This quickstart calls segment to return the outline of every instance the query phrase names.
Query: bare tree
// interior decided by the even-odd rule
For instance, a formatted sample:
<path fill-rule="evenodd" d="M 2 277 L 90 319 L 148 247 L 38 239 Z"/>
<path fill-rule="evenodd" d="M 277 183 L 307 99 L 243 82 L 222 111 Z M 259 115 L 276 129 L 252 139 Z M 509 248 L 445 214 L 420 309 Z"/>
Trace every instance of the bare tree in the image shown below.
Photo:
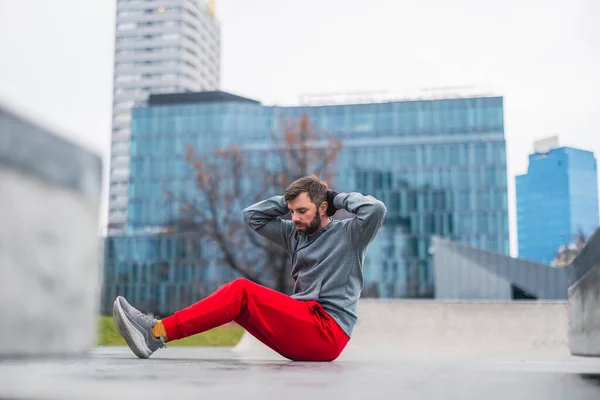
<path fill-rule="evenodd" d="M 558 250 L 555 257 L 551 262 L 551 266 L 556 267 L 565 267 L 569 265 L 581 251 L 585 245 L 588 239 L 583 231 L 582 232 L 581 228 L 575 236 L 575 240 L 573 242 L 562 245 Z"/>
<path fill-rule="evenodd" d="M 167 191 L 168 197 L 177 199 L 184 205 L 178 217 L 173 223 L 173 229 L 192 232 L 205 242 L 213 244 L 219 256 L 219 263 L 231 269 L 241 276 L 284 293 L 290 293 L 292 289 L 288 255 L 278 246 L 264 239 L 247 227 L 241 215 L 241 209 L 275 194 L 283 194 L 287 186 L 295 180 L 306 175 L 315 174 L 330 184 L 334 177 L 334 165 L 341 148 L 341 143 L 326 133 L 317 133 L 312 127 L 308 116 L 304 115 L 300 119 L 283 121 L 281 131 L 272 134 L 266 146 L 244 146 L 234 145 L 208 153 L 199 154 L 193 146 L 188 146 L 186 157 L 194 171 L 196 188 L 193 197 Z"/>

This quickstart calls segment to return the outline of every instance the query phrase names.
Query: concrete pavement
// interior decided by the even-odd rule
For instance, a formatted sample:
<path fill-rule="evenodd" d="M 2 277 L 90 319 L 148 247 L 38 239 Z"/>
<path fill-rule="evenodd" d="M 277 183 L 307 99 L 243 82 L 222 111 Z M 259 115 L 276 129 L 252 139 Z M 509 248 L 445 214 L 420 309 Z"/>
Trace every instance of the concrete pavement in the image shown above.
<path fill-rule="evenodd" d="M 6 360 L 0 362 L 0 398 L 23 399 L 164 399 L 171 397 L 178 399 L 334 399 L 396 399 L 400 398 L 441 399 L 483 398 L 488 399 L 600 399 L 600 360 L 591 358 L 561 357 L 436 357 L 428 359 L 415 357 L 400 357 L 395 360 L 342 360 L 331 363 L 302 363 L 285 361 L 268 357 L 246 357 L 229 349 L 168 347 L 160 350 L 149 360 L 139 360 L 126 348 L 98 348 L 90 359 L 42 361 Z"/>
<path fill-rule="evenodd" d="M 395 399 L 399 398 L 446 399 L 480 398 L 491 399 L 600 399 L 600 358 L 580 358 L 569 355 L 567 302 L 450 302 L 366 300 L 360 303 L 360 319 L 350 344 L 338 360 L 332 363 L 296 363 L 284 359 L 248 335 L 235 349 L 169 347 L 158 351 L 148 360 L 137 359 L 128 348 L 97 348 L 90 359 L 50 360 L 43 361 L 7 360 L 0 362 L 0 398 L 33 399 L 102 399 L 106 398 L 145 399 L 185 398 L 302 399 Z"/>

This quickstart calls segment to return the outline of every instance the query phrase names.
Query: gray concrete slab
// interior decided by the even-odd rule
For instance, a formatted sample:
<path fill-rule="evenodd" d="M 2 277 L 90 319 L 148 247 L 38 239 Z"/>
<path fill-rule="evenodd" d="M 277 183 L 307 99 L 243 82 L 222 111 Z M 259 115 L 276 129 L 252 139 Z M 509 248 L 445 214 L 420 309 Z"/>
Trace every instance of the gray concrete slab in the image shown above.
<path fill-rule="evenodd" d="M 496 358 L 468 357 L 425 358 L 408 357 L 382 361 L 376 359 L 360 360 L 344 360 L 331 363 L 299 363 L 266 358 L 252 358 L 240 355 L 229 349 L 169 347 L 158 352 L 149 360 L 139 360 L 126 348 L 98 348 L 91 359 L 34 361 L 8 360 L 0 361 L 0 398 L 27 399 L 188 399 L 330 399 L 396 399 L 400 398 L 441 399 L 483 398 L 488 399 L 600 399 L 600 360 L 591 358 L 563 357 Z"/>
<path fill-rule="evenodd" d="M 101 252 L 99 235 L 102 177 L 102 163 L 100 157 L 19 115 L 0 104 L 0 265 L 3 269 L 0 284 L 0 318 L 9 328 L 0 330 L 0 357 L 66 354 L 85 354 L 94 348 L 101 283 L 100 256 Z"/>
<path fill-rule="evenodd" d="M 569 305 L 569 341 L 571 354 L 576 355 L 600 357 L 600 237 L 600 228 L 588 240 L 585 246 L 573 261 L 570 267 L 573 283 L 568 289 Z"/>
<path fill-rule="evenodd" d="M 569 356 L 568 331 L 568 304 L 564 301 L 557 302 L 541 301 L 526 302 L 470 301 L 446 301 L 383 299 L 362 299 L 359 303 L 359 318 L 350 342 L 341 356 L 342 360 L 363 360 L 367 358 L 394 360 L 406 357 L 534 357 L 558 357 Z M 246 332 L 235 349 L 242 354 L 250 356 L 275 353 Z"/>

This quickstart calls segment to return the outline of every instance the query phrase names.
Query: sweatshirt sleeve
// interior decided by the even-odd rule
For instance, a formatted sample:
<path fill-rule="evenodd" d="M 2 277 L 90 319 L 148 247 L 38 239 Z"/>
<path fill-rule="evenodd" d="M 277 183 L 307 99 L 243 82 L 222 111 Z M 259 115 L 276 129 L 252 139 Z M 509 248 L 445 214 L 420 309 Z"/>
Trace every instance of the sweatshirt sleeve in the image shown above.
<path fill-rule="evenodd" d="M 289 220 L 281 218 L 289 213 L 289 210 L 283 196 L 275 196 L 245 208 L 242 212 L 245 221 L 250 228 L 265 238 L 273 242 L 289 252 L 289 247 L 290 239 L 294 232 L 294 224 Z"/>
<path fill-rule="evenodd" d="M 334 199 L 334 205 L 339 209 L 344 209 L 349 212 L 356 215 L 348 224 L 352 243 L 356 246 L 364 248 L 371 242 L 382 225 L 387 211 L 386 207 L 384 203 L 369 195 L 365 195 L 355 192 L 348 193 L 339 193 Z"/>

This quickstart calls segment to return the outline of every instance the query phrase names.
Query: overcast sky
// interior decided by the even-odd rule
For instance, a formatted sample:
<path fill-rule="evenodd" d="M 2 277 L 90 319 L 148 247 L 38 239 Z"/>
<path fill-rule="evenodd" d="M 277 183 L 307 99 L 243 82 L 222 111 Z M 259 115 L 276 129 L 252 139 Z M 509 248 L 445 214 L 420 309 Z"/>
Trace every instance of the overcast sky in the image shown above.
<path fill-rule="evenodd" d="M 514 175 L 525 172 L 534 139 L 558 134 L 562 143 L 600 153 L 600 0 L 516 0 L 494 1 L 470 0 L 217 0 L 217 12 L 222 28 L 222 89 L 257 99 L 266 104 L 295 104 L 301 94 L 366 91 L 389 91 L 411 94 L 417 89 L 438 86 L 474 86 L 504 96 L 508 166 L 512 250 L 514 255 L 515 239 Z M 0 101 L 28 114 L 62 134 L 84 145 L 109 160 L 115 7 L 115 0 L 0 0 Z"/>

